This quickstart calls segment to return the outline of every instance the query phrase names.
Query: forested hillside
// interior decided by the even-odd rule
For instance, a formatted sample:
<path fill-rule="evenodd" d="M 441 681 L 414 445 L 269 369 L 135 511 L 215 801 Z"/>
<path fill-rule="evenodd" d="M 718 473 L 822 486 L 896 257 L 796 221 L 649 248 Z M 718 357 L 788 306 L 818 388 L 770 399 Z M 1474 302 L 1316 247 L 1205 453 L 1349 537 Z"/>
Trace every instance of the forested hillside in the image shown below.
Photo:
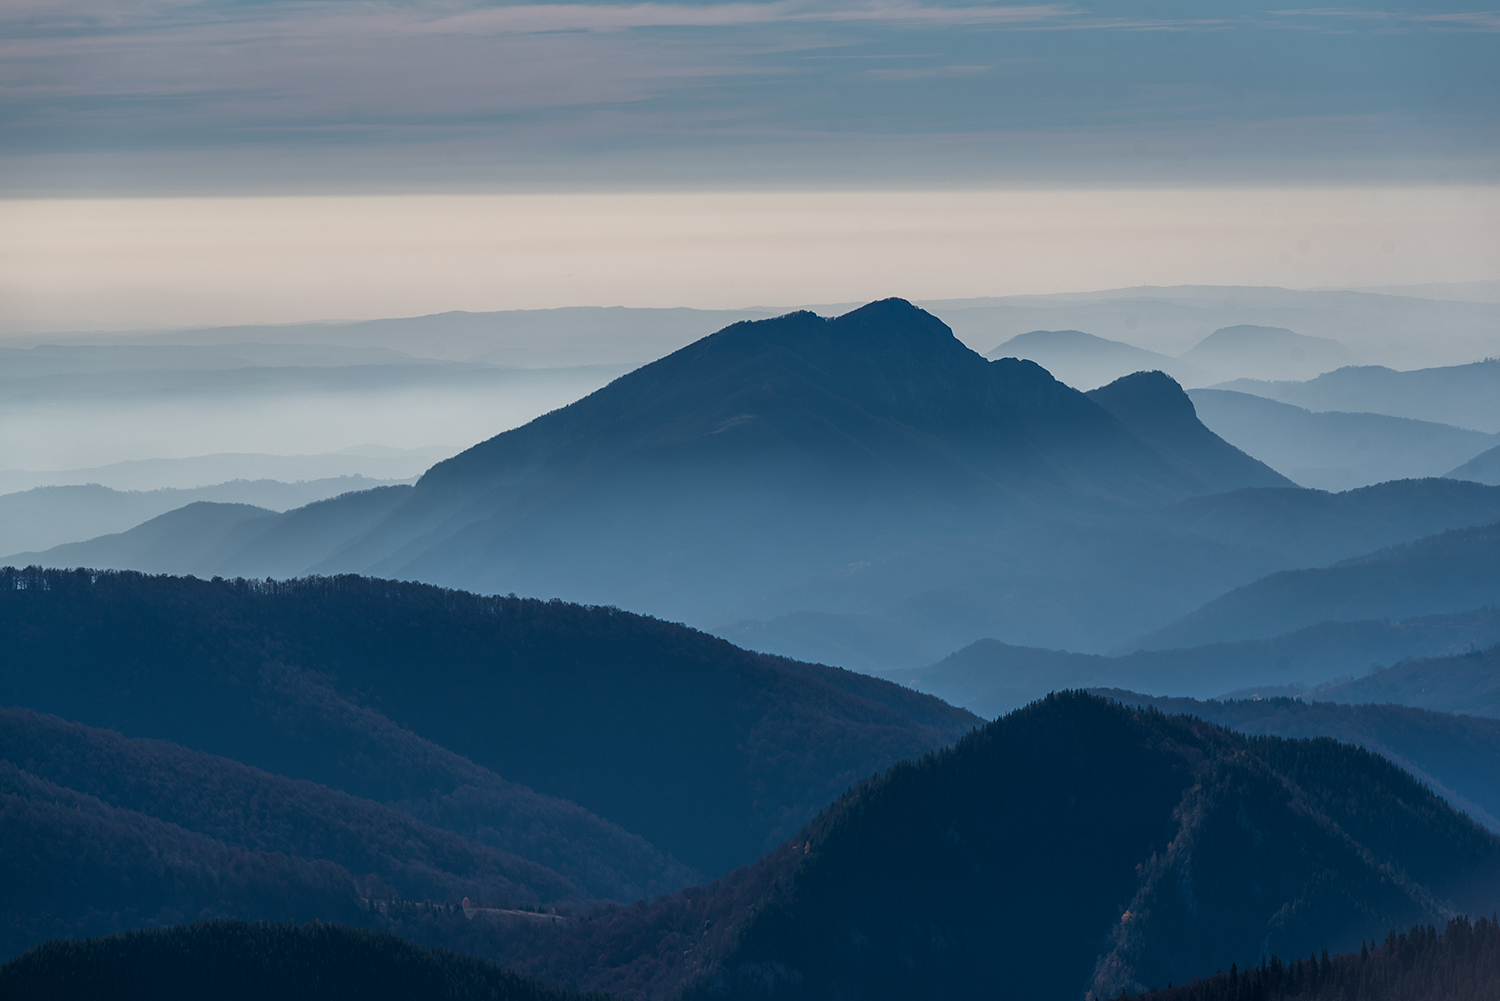
<path fill-rule="evenodd" d="M 155 737 L 390 805 L 555 869 L 600 896 L 632 886 L 641 896 L 681 886 L 682 869 L 623 833 L 628 830 L 704 873 L 723 872 L 789 835 L 847 787 L 897 761 L 950 743 L 978 721 L 970 714 L 898 686 L 838 670 L 754 655 L 691 629 L 610 609 L 509 598 L 488 598 L 426 586 L 349 577 L 285 582 L 210 581 L 109 573 L 0 570 L 0 704 L 32 708 L 135 737 Z M 625 831 L 537 797 L 529 790 L 574 802 Z M 615 871 L 595 879 L 589 870 L 600 864 Z"/>
<path fill-rule="evenodd" d="M 1233 963 L 1230 970 L 1181 985 L 1130 996 L 1127 1001 L 1232 1001 L 1275 998 L 1290 1001 L 1431 1001 L 1487 1001 L 1500 996 L 1500 930 L 1492 917 L 1473 921 L 1461 916 L 1450 919 L 1441 935 L 1431 923 L 1399 934 L 1392 929 L 1379 944 L 1361 942 L 1360 951 L 1329 956 L 1327 949 L 1304 958 L 1261 957 L 1259 966 L 1249 965 L 1242 971 Z"/>
<path fill-rule="evenodd" d="M 419 947 L 390 934 L 317 923 L 308 925 L 254 924 L 236 921 L 207 921 L 160 931 L 134 932 L 98 939 L 48 942 L 0 966 L 0 996 L 16 1001 L 198 1001 L 207 997 L 228 1001 L 366 1001 L 373 999 L 430 998 L 446 1001 L 607 1001 L 603 996 L 554 989 L 475 958 Z"/>
<path fill-rule="evenodd" d="M 535 926 L 497 936 L 484 954 L 560 985 L 604 989 L 626 998 L 671 998 L 680 985 L 688 998 L 842 998 L 857 1001 L 987 996 L 997 983 L 1028 999 L 1104 996 L 1207 974 L 1264 949 L 1286 955 L 1351 947 L 1379 929 L 1445 919 L 1449 906 L 1481 911 L 1500 898 L 1500 839 L 1458 814 L 1405 773 L 1369 752 L 1328 740 L 1248 738 L 1204 722 L 1136 710 L 1077 692 L 1050 697 L 987 726 L 950 749 L 896 767 L 844 796 L 790 842 L 719 881 L 633 908 L 606 907 L 559 927 Z"/>
<path fill-rule="evenodd" d="M 1170 714 L 1189 714 L 1249 735 L 1269 735 L 1291 738 L 1329 737 L 1365 748 L 1397 764 L 1461 811 L 1500 833 L 1500 719 L 1454 714 L 1394 704 L 1341 704 L 1325 700 L 1325 691 L 1307 695 L 1308 702 L 1282 696 L 1200 701 L 1192 699 L 1148 696 L 1117 690 L 1096 690 L 1098 694 L 1132 705 L 1148 706 Z"/>
<path fill-rule="evenodd" d="M 0 956 L 9 956 L 55 934 L 100 934 L 209 914 L 279 918 L 350 918 L 367 899 L 456 902 L 468 897 L 486 906 L 511 907 L 583 903 L 593 895 L 542 865 L 426 823 L 393 808 L 303 781 L 289 779 L 159 740 L 130 739 L 26 710 L 0 708 L 0 871 L 8 892 L 0 896 Z"/>

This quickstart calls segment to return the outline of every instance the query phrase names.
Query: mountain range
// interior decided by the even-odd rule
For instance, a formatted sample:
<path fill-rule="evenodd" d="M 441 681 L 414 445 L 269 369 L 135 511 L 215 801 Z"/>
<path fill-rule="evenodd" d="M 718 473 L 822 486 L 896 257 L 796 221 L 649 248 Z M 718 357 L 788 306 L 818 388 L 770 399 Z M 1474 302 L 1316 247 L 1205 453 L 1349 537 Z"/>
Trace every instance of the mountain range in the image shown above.
<path fill-rule="evenodd" d="M 1206 698 L 1238 691 L 1322 691 L 1373 669 L 1411 659 L 1488 648 L 1500 642 L 1500 610 L 1493 606 L 1462 613 L 1415 617 L 1403 620 L 1326 621 L 1272 638 L 1215 643 L 1195 647 L 1141 650 L 1110 656 L 1012 646 L 995 640 L 979 640 L 918 671 L 889 672 L 885 676 L 991 719 L 1061 687 L 1124 689 Z"/>
<path fill-rule="evenodd" d="M 639 608 L 712 627 L 754 614 L 863 612 L 893 602 L 994 610 L 1001 618 L 1048 631 L 1073 628 L 1073 601 L 1101 609 L 1088 643 L 1120 642 L 1154 606 L 1162 621 L 1190 609 L 1201 592 L 1202 571 L 1189 583 L 1172 565 L 1203 564 L 1208 552 L 1158 522 L 1116 525 L 1123 514 L 1189 497 L 1289 481 L 1205 431 L 1169 378 L 1132 378 L 1085 396 L 1025 360 L 987 361 L 959 343 L 944 324 L 901 300 L 879 302 L 830 320 L 807 313 L 735 325 L 636 371 L 585 398 L 432 467 L 411 490 L 368 491 L 258 521 L 254 511 L 179 511 L 157 526 L 141 526 L 136 537 L 17 556 L 14 563 L 133 566 L 178 574 L 274 577 L 316 572 L 374 572 L 488 591 L 564 596 Z M 1255 554 L 1220 554 L 1210 574 L 1222 591 L 1273 569 Z M 1114 586 L 1144 560 L 1166 565 L 1153 577 L 1168 594 L 1138 594 Z M 1054 537 L 1074 545 L 1104 535 L 1110 542 L 1059 561 Z M 967 617 L 967 641 L 987 634 L 994 611 Z M 1020 595 L 1026 607 L 1007 608 L 1005 595 Z"/>
<path fill-rule="evenodd" d="M 1316 412 L 1251 394 L 1219 389 L 1196 389 L 1189 393 L 1202 422 L 1227 441 L 1262 460 L 1301 485 L 1318 489 L 1340 491 L 1392 480 L 1449 475 L 1459 465 L 1496 446 L 1497 436 L 1464 428 L 1375 413 Z"/>
<path fill-rule="evenodd" d="M 1210 700 L 1147 696 L 1127 691 L 1098 689 L 1094 693 L 1131 705 L 1154 708 L 1170 715 L 1190 715 L 1248 735 L 1266 735 L 1298 739 L 1328 737 L 1364 748 L 1386 758 L 1442 796 L 1451 806 L 1500 834 L 1500 719 L 1424 709 L 1407 705 L 1322 701 L 1341 686 L 1331 686 L 1297 699 L 1283 697 Z"/>
<path fill-rule="evenodd" d="M 1122 376 L 1142 371 L 1162 371 L 1186 387 L 1204 385 L 1219 380 L 1212 374 L 1175 358 L 1123 342 L 1099 337 L 1078 330 L 1038 330 L 1016 335 L 985 354 L 986 358 L 996 360 L 1009 357 L 1035 361 L 1061 381 L 1073 387 L 1086 390 L 1105 385 Z"/>
<path fill-rule="evenodd" d="M 1142 649 L 1159 649 L 1272 637 L 1321 622 L 1403 618 L 1461 611 L 1500 603 L 1500 522 L 1443 533 L 1321 568 L 1280 571 L 1220 596 L 1189 615 L 1140 639 Z"/>
<path fill-rule="evenodd" d="M 97 484 L 46 486 L 0 496 L 0 551 L 39 550 L 103 534 L 123 532 L 152 518 L 200 501 L 252 505 L 272 511 L 281 511 L 352 492 L 372 489 L 391 484 L 357 475 L 287 483 L 269 479 L 232 481 L 189 489 L 164 488 L 147 491 L 119 491 Z"/>
<path fill-rule="evenodd" d="M 1277 382 L 1239 379 L 1211 387 L 1261 396 L 1317 412 L 1330 411 L 1383 414 L 1468 428 L 1491 434 L 1500 433 L 1500 359 L 1492 358 L 1468 364 L 1399 371 L 1381 366 L 1348 366 L 1303 382 Z"/>

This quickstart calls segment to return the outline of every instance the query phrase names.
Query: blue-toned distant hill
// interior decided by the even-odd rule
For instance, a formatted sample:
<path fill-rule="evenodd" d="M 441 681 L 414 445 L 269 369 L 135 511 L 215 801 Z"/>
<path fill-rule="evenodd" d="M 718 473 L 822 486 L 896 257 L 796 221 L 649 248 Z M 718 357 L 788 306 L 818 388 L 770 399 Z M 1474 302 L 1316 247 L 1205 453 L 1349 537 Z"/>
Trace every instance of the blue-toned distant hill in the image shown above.
<path fill-rule="evenodd" d="M 1500 487 L 1436 478 L 1419 480 L 1397 480 L 1337 493 L 1302 489 L 1249 489 L 1187 500 L 1160 510 L 1158 516 L 1195 534 L 1225 545 L 1243 544 L 1274 551 L 1286 567 L 1319 567 L 1449 530 L 1500 521 Z"/>
<path fill-rule="evenodd" d="M 267 479 L 230 481 L 193 489 L 115 490 L 96 483 L 39 487 L 0 496 L 0 552 L 33 551 L 130 529 L 149 519 L 199 501 L 250 505 L 280 511 L 356 491 L 368 490 L 391 484 L 356 475 L 290 483 Z"/>
<path fill-rule="evenodd" d="M 1283 327 L 1242 324 L 1218 329 L 1180 356 L 1181 361 L 1204 370 L 1253 379 L 1305 379 L 1354 363 L 1355 357 L 1344 345 L 1333 339 L 1303 335 Z"/>
<path fill-rule="evenodd" d="M 1248 689 L 1304 690 L 1404 660 L 1485 648 L 1500 642 L 1500 608 L 1492 606 L 1462 613 L 1419 617 L 1398 621 L 1327 621 L 1272 638 L 1219 643 L 1186 648 L 1135 651 L 1112 657 L 1014 646 L 988 639 L 975 642 L 922 669 L 884 675 L 990 719 L 1063 687 L 1115 688 L 1205 698 Z"/>
<path fill-rule="evenodd" d="M 979 721 L 969 713 L 894 684 L 850 672 L 753 654 L 682 626 L 604 608 L 509 598 L 488 598 L 421 585 L 351 577 L 284 582 L 208 581 L 118 573 L 0 570 L 0 704 L 30 708 L 135 737 L 155 737 L 400 808 L 419 818 L 541 863 L 598 895 L 660 892 L 684 871 L 596 819 L 602 817 L 701 871 L 712 874 L 750 860 L 852 784 L 896 761 L 947 744 Z M 591 810 L 593 821 L 506 785 L 504 779 Z"/>
<path fill-rule="evenodd" d="M 1450 478 L 1472 481 L 1492 485 L 1500 485 L 1500 445 L 1484 452 L 1446 474 Z"/>
<path fill-rule="evenodd" d="M 1159 370 L 1170 375 L 1181 384 L 1191 386 L 1205 385 L 1218 380 L 1218 376 L 1166 355 L 1133 346 L 1124 342 L 1106 339 L 1076 330 L 1035 330 L 1012 337 L 986 354 L 988 359 L 1017 358 L 1035 361 L 1057 378 L 1073 387 L 1086 390 L 1098 387 L 1135 372 Z"/>
<path fill-rule="evenodd" d="M 1500 523 L 1448 532 L 1324 568 L 1282 571 L 1231 591 L 1181 619 L 1144 637 L 1138 644 L 1146 650 L 1272 637 L 1320 622 L 1411 617 L 1457 611 L 1500 603 Z"/>
<path fill-rule="evenodd" d="M 1383 414 L 1473 429 L 1492 434 L 1500 432 L 1500 359 L 1493 358 L 1469 364 L 1401 371 L 1379 366 L 1350 366 L 1327 373 L 1305 382 L 1281 382 L 1244 379 L 1218 384 L 1212 388 L 1254 394 L 1311 410 Z"/>
<path fill-rule="evenodd" d="M 1423 658 L 1398 663 L 1356 679 L 1317 687 L 1308 691 L 1304 697 L 1343 702 L 1391 702 L 1443 711 L 1500 718 L 1500 644 L 1483 650 L 1473 650 L 1448 656 Z"/>
<path fill-rule="evenodd" d="M 1075 594 L 1058 594 L 1053 581 L 1037 573 L 1007 599 L 1030 614 L 1029 620 L 999 604 L 984 606 L 953 589 L 932 593 L 924 601 L 885 602 L 869 612 L 800 611 L 764 619 L 747 618 L 721 625 L 715 632 L 743 647 L 841 665 L 901 680 L 981 638 L 1006 637 L 1009 648 L 1091 649 L 1080 642 L 1106 613 L 1140 597 L 1136 621 L 1158 613 L 1170 583 L 1192 584 L 1237 559 L 1237 554 L 1254 553 L 1260 567 L 1318 567 L 1453 528 L 1500 521 L 1500 488 L 1446 479 L 1393 481 L 1337 494 L 1297 488 L 1254 488 L 1195 498 L 1144 513 L 1112 531 L 1073 529 L 1012 536 L 1009 548 L 979 555 L 1016 562 L 1046 548 L 1052 556 L 1051 573 L 1068 581 Z M 1462 625 L 1451 640 L 1439 628 L 1423 647 L 1392 639 L 1383 626 L 1346 649 L 1319 647 L 1332 670 L 1323 674 L 1316 658 L 1292 661 L 1314 669 L 1309 682 L 1411 655 L 1440 652 L 1471 638 Z M 1259 671 L 1278 659 L 1274 656 L 1226 670 L 1223 685 L 1213 676 L 1173 676 L 1181 694 L 1218 695 L 1239 684 L 1267 683 Z M 975 704 L 963 701 L 980 693 L 968 692 L 958 701 L 987 716 L 1019 706 L 1065 680 L 988 687 L 1011 688 L 1007 695 Z M 1060 627 L 1052 636 L 1032 627 L 1045 617 L 1076 609 L 1071 631 Z M 1137 681 L 1099 681 L 1088 673 L 1066 679 L 1068 684 L 1145 684 Z M 1104 653 L 1138 637 L 1122 635 L 1115 641 L 1092 648 Z M 1188 547 L 1184 539 L 1213 547 L 1206 552 Z M 1197 600 L 1185 592 L 1179 600 L 1201 605 L 1201 590 Z M 954 556 L 951 567 L 966 567 L 965 559 Z M 1134 540 L 1148 540 L 1155 548 L 1131 544 Z"/>
<path fill-rule="evenodd" d="M 1252 394 L 1200 388 L 1189 393 L 1202 422 L 1215 433 L 1306 487 L 1327 490 L 1345 490 L 1391 480 L 1449 475 L 1452 467 L 1496 445 L 1496 436 L 1465 428 L 1374 413 L 1315 412 Z"/>

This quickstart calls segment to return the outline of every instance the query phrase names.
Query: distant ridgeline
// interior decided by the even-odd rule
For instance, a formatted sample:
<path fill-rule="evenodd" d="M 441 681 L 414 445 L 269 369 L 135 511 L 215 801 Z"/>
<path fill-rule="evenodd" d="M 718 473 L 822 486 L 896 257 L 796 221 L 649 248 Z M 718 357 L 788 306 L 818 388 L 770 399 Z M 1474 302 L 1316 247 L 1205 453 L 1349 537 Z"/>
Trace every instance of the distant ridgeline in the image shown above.
<path fill-rule="evenodd" d="M 1417 926 L 1402 935 L 1390 930 L 1385 940 L 1372 949 L 1362 942 L 1360 952 L 1328 956 L 1328 952 L 1283 962 L 1276 956 L 1241 971 L 1236 968 L 1178 986 L 1129 996 L 1128 1001 L 1239 1001 L 1281 999 L 1288 1001 L 1433 1001 L 1489 1001 L 1500 996 L 1500 930 L 1494 920 L 1481 917 L 1473 923 L 1460 916 L 1449 921 L 1442 935 L 1431 925 Z"/>
<path fill-rule="evenodd" d="M 354 1001 L 385 999 L 440 999 L 444 1001 L 608 1001 L 603 996 L 551 988 L 478 959 L 416 946 L 390 934 L 323 924 L 302 925 L 256 924 L 234 921 L 207 921 L 160 931 L 133 932 L 97 939 L 48 942 L 0 966 L 0 996 L 13 1001 Z"/>

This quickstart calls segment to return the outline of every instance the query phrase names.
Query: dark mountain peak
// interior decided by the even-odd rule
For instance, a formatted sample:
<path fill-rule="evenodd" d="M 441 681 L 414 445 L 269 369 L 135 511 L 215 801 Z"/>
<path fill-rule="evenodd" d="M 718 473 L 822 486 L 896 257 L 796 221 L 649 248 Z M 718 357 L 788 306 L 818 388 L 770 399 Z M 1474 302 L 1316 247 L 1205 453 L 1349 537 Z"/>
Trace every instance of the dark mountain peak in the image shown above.
<path fill-rule="evenodd" d="M 903 299 L 893 298 L 873 302 L 837 317 L 825 318 L 804 310 L 769 319 L 737 323 L 699 342 L 707 350 L 695 353 L 694 344 L 668 357 L 701 360 L 717 348 L 760 351 L 782 349 L 830 374 L 850 368 L 868 378 L 872 369 L 889 375 L 914 365 L 919 372 L 947 362 L 977 366 L 980 357 L 961 343 L 941 320 Z"/>
<path fill-rule="evenodd" d="M 1199 421 L 1192 400 L 1175 380 L 1161 371 L 1144 371 L 1131 374 L 1085 394 L 1180 469 L 1197 477 L 1213 493 L 1245 486 L 1270 487 L 1295 487 L 1292 481 L 1218 437 Z"/>
<path fill-rule="evenodd" d="M 1197 423 L 1197 415 L 1193 403 L 1179 383 L 1161 370 L 1137 372 L 1120 378 L 1103 387 L 1089 391 L 1086 395 L 1130 425 L 1123 414 L 1128 413 L 1137 418 L 1148 416 L 1157 420 L 1171 420 Z"/>

